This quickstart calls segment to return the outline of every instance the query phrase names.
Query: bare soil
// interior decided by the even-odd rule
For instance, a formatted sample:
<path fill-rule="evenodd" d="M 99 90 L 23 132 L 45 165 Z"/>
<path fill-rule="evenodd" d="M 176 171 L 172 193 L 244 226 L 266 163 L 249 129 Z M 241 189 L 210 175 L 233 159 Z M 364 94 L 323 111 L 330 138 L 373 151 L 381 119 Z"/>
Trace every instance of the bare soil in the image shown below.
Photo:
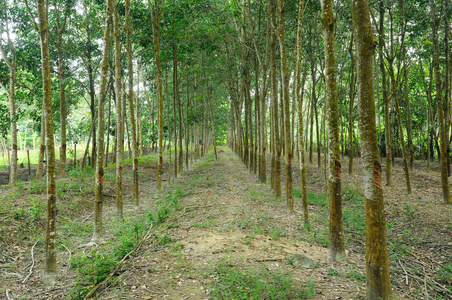
<path fill-rule="evenodd" d="M 365 292 L 365 236 L 357 224 L 364 218 L 364 205 L 357 202 L 361 189 L 360 160 L 355 158 L 354 175 L 346 173 L 347 159 L 343 160 L 343 175 L 344 207 L 355 210 L 346 223 L 348 257 L 334 262 L 328 260 L 328 207 L 314 200 L 309 206 L 312 230 L 303 229 L 301 202 L 297 199 L 295 213 L 287 213 L 284 197 L 275 197 L 268 184 L 263 184 L 241 163 L 236 155 L 228 149 L 222 148 L 216 161 L 211 154 L 206 159 L 195 163 L 176 180 L 164 184 L 164 190 L 183 189 L 185 196 L 179 200 L 180 206 L 161 227 L 143 241 L 139 249 L 131 254 L 114 274 L 113 279 L 98 289 L 96 295 L 97 299 L 210 299 L 213 286 L 219 279 L 215 269 L 222 263 L 233 269 L 245 271 L 259 269 L 284 271 L 296 285 L 305 287 L 310 280 L 316 285 L 313 299 L 363 299 Z M 58 248 L 60 277 L 54 287 L 44 286 L 41 282 L 45 261 L 43 239 L 45 227 L 43 215 L 30 221 L 29 216 L 38 208 L 36 203 L 45 204 L 45 190 L 27 184 L 21 189 L 2 188 L 0 194 L 5 205 L 0 212 L 0 299 L 66 299 L 79 271 L 69 267 L 70 256 L 88 254 L 90 250 L 81 246 L 89 241 L 94 193 L 93 178 L 61 179 L 60 203 L 61 207 L 60 218 L 67 220 L 71 218 L 85 225 L 59 238 L 64 246 Z M 432 172 L 426 173 L 425 162 L 417 162 L 412 173 L 413 195 L 407 195 L 402 167 L 398 160 L 394 169 L 394 187 L 385 187 L 385 199 L 388 228 L 388 241 L 393 289 L 397 299 L 452 299 L 452 278 L 442 271 L 452 260 L 452 208 L 442 203 L 439 169 L 436 162 L 432 166 Z M 140 167 L 141 206 L 137 212 L 131 204 L 131 166 L 125 168 L 126 219 L 153 212 L 160 198 L 156 193 L 154 164 Z M 324 171 L 315 162 L 307 165 L 308 191 L 318 195 L 324 192 Z M 115 219 L 114 177 L 110 176 L 105 183 L 104 220 Z M 114 225 L 105 225 L 105 245 L 115 238 Z M 298 170 L 294 171 L 295 188 L 299 188 Z M 297 261 L 301 255 L 307 259 L 308 263 Z M 165 175 L 170 173 L 169 166 L 165 165 Z"/>

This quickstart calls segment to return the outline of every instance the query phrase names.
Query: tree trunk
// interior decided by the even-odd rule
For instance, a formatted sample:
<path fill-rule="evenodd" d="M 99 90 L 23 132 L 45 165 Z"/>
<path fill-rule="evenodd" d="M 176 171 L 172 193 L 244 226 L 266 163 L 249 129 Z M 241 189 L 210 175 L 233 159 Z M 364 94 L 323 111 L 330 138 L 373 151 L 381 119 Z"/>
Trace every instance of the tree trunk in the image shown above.
<path fill-rule="evenodd" d="M 273 133 L 273 137 L 275 156 L 275 161 L 274 188 L 277 196 L 281 196 L 281 150 L 279 134 L 278 102 L 278 92 L 276 70 L 276 33 L 275 31 L 277 27 L 276 20 L 276 0 L 269 0 L 270 14 L 272 25 L 273 30 L 271 32 L 271 48 L 270 52 L 271 60 L 271 92 L 273 107 L 273 125 L 272 129 Z"/>
<path fill-rule="evenodd" d="M 382 83 L 383 101 L 385 109 L 385 132 L 386 154 L 386 186 L 393 186 L 392 165 L 392 154 L 393 150 L 391 146 L 391 136 L 390 115 L 389 104 L 390 104 L 387 93 L 386 74 L 383 55 L 384 39 L 384 3 L 382 0 L 380 3 L 380 17 L 379 40 L 379 50 L 380 66 L 380 70 L 382 78 Z"/>
<path fill-rule="evenodd" d="M 109 58 L 111 42 L 110 37 L 112 18 L 112 12 L 114 9 L 113 4 L 113 0 L 108 0 L 106 11 L 106 25 L 104 29 L 104 46 L 102 63 L 101 68 L 101 74 L 99 86 L 99 94 L 98 109 L 97 113 L 98 117 L 97 151 L 96 160 L 97 158 L 96 167 L 95 190 L 94 217 L 94 226 L 93 235 L 91 241 L 96 242 L 102 238 L 102 220 L 103 198 L 103 183 L 104 171 L 103 167 L 104 151 L 104 131 L 105 125 L 104 110 L 107 87 L 107 80 L 109 65 Z"/>
<path fill-rule="evenodd" d="M 115 62 L 115 70 L 116 104 L 116 175 L 116 197 L 117 215 L 121 220 L 123 217 L 123 189 L 122 185 L 123 161 L 124 135 L 124 130 L 122 100 L 121 63 L 121 48 L 120 41 L 119 18 L 117 6 L 117 3 L 114 3 L 113 19 L 114 25 Z"/>
<path fill-rule="evenodd" d="M 328 189 L 330 208 L 330 254 L 331 259 L 336 260 L 336 255 L 345 256 L 345 251 L 343 221 L 341 187 L 341 168 L 339 142 L 339 128 L 338 105 L 337 79 L 335 47 L 334 38 L 336 22 L 333 10 L 333 0 L 325 0 L 321 1 L 322 7 L 322 20 L 325 60 L 325 84 L 326 106 L 326 112 L 328 124 L 328 160 L 329 164 L 328 169 Z"/>
<path fill-rule="evenodd" d="M 441 179 L 444 203 L 448 204 L 452 203 L 452 199 L 450 193 L 450 189 L 448 176 L 447 169 L 447 146 L 448 142 L 446 138 L 445 118 L 443 110 L 444 108 L 442 98 L 442 86 L 440 70 L 439 59 L 439 51 L 438 30 L 440 21 L 436 14 L 436 5 L 434 1 L 435 0 L 431 0 L 431 14 L 432 24 L 433 46 L 433 65 L 435 76 L 436 98 L 437 107 L 438 113 L 438 118 L 440 138 L 440 150 Z"/>
<path fill-rule="evenodd" d="M 349 96 L 350 101 L 349 104 L 349 126 L 348 130 L 349 140 L 349 147 L 348 151 L 349 155 L 349 169 L 348 171 L 350 175 L 353 174 L 353 130 L 354 122 L 353 118 L 354 98 L 355 76 L 355 57 L 353 51 L 353 39 L 354 35 L 352 29 L 349 50 L 351 61 L 350 83 Z"/>
<path fill-rule="evenodd" d="M 133 70 L 132 49 L 132 45 L 131 40 L 132 30 L 130 22 L 130 0 L 125 0 L 125 12 L 126 22 L 125 27 L 127 43 L 127 51 L 128 73 L 128 98 L 129 102 L 130 118 L 132 141 L 132 148 L 133 170 L 133 191 L 134 205 L 137 209 L 139 206 L 139 191 L 138 168 L 138 153 L 137 130 L 135 112 L 133 84 Z"/>
<path fill-rule="evenodd" d="M 39 32 L 41 43 L 42 74 L 43 80 L 43 100 L 45 112 L 45 123 L 47 154 L 47 218 L 46 243 L 45 247 L 46 251 L 46 267 L 44 279 L 45 283 L 53 285 L 56 279 L 57 267 L 57 256 L 56 245 L 57 241 L 56 222 L 57 217 L 56 200 L 56 181 L 54 137 L 53 115 L 52 106 L 51 81 L 49 48 L 48 46 L 49 36 L 49 32 L 47 20 L 47 6 L 44 0 L 37 0 Z"/>
<path fill-rule="evenodd" d="M 308 205 L 305 160 L 305 152 L 303 140 L 303 113 L 302 109 L 303 105 L 303 100 L 301 91 L 304 87 L 306 72 L 302 75 L 304 80 L 300 81 L 302 66 L 302 31 L 304 8 L 304 0 L 299 0 L 297 28 L 296 49 L 295 85 L 295 101 L 297 102 L 298 112 L 298 140 L 299 162 L 301 183 L 302 203 L 304 218 L 304 227 L 310 231 L 310 225 Z"/>
<path fill-rule="evenodd" d="M 376 131 L 373 71 L 374 56 L 376 44 L 372 30 L 370 19 L 368 0 L 357 0 L 352 2 L 352 14 L 356 34 L 358 61 L 357 65 L 358 97 L 358 110 L 359 128 L 361 140 L 362 164 L 364 175 L 364 192 L 366 212 L 366 259 L 367 281 L 366 300 L 390 299 L 392 291 L 389 273 L 389 265 L 386 236 L 386 225 L 384 211 L 383 189 L 381 179 L 381 165 L 379 161 Z"/>
<path fill-rule="evenodd" d="M 279 0 L 278 4 L 279 20 L 279 25 L 278 29 L 280 46 L 282 80 L 283 90 L 283 97 L 282 101 L 284 104 L 284 125 L 285 147 L 286 161 L 285 166 L 286 176 L 285 180 L 286 196 L 286 204 L 289 211 L 293 213 L 294 207 L 293 191 L 292 168 L 292 160 L 293 156 L 292 151 L 292 146 L 290 122 L 290 114 L 289 89 L 290 73 L 287 67 L 287 58 L 285 40 L 285 30 L 284 26 L 285 16 L 284 0 Z"/>

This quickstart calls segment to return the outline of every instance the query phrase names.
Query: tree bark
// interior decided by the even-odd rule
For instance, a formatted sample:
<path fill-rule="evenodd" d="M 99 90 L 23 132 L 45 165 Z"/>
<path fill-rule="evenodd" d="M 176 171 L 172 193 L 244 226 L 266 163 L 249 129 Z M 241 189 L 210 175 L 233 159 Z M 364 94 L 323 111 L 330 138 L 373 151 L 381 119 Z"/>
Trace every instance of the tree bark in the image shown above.
<path fill-rule="evenodd" d="M 440 138 L 440 151 L 441 179 L 443 195 L 443 199 L 446 204 L 452 203 L 452 199 L 450 193 L 450 189 L 447 168 L 447 146 L 448 142 L 446 138 L 445 118 L 443 110 L 444 109 L 442 97 L 442 86 L 439 61 L 439 51 L 438 30 L 440 21 L 436 14 L 436 6 L 434 0 L 430 0 L 431 8 L 432 29 L 433 41 L 433 67 L 435 75 L 436 99 L 438 114 L 438 118 Z"/>
<path fill-rule="evenodd" d="M 333 0 L 321 0 L 322 8 L 322 20 L 325 60 L 325 84 L 326 106 L 326 111 L 328 126 L 328 186 L 330 209 L 330 254 L 331 259 L 335 260 L 337 255 L 341 256 L 345 256 L 345 251 L 343 221 L 341 187 L 341 164 L 340 159 L 338 103 L 336 60 L 334 35 L 336 22 L 333 10 Z"/>
<path fill-rule="evenodd" d="M 128 75 L 128 98 L 130 114 L 131 133 L 132 139 L 132 148 L 133 170 L 133 191 L 134 205 L 137 209 L 139 206 L 139 191 L 138 168 L 138 153 L 137 130 L 137 126 L 135 116 L 135 112 L 133 84 L 133 71 L 132 48 L 132 44 L 131 40 L 132 30 L 130 22 L 130 0 L 125 0 L 125 14 L 126 22 L 125 27 L 127 43 L 126 47 L 127 49 Z"/>
<path fill-rule="evenodd" d="M 384 211 L 383 189 L 381 178 L 381 165 L 379 161 L 376 131 L 373 69 L 376 41 L 373 34 L 370 20 L 369 5 L 367 0 L 352 1 L 352 14 L 356 34 L 358 61 L 357 65 L 358 95 L 358 108 L 359 128 L 361 140 L 362 163 L 364 175 L 364 192 L 366 212 L 366 259 L 367 281 L 366 300 L 390 299 L 392 291 L 389 273 L 389 265 L 386 236 L 386 225 Z"/>
<path fill-rule="evenodd" d="M 103 39 L 104 43 L 103 56 L 101 68 L 101 73 L 99 87 L 99 94 L 98 109 L 97 113 L 98 117 L 97 151 L 96 158 L 97 159 L 96 166 L 95 191 L 94 216 L 94 227 L 93 236 L 91 240 L 93 242 L 99 241 L 102 237 L 102 220 L 103 198 L 103 181 L 104 171 L 103 167 L 104 151 L 104 131 L 105 125 L 104 110 L 107 88 L 107 80 L 109 65 L 109 58 L 111 42 L 110 39 L 111 26 L 112 22 L 113 0 L 108 0 L 106 10 L 106 25 L 104 29 L 104 35 Z"/>
<path fill-rule="evenodd" d="M 290 73 L 287 67 L 287 58 L 285 40 L 285 27 L 284 29 L 285 13 L 284 0 L 279 0 L 278 4 L 279 20 L 279 24 L 278 29 L 280 48 L 282 81 L 283 89 L 283 97 L 282 101 L 284 104 L 284 126 L 285 146 L 286 162 L 285 166 L 286 176 L 285 180 L 286 196 L 286 201 L 287 209 L 292 213 L 294 209 L 292 170 L 292 160 L 293 156 L 292 151 L 292 146 L 290 122 L 290 114 L 289 89 Z"/>
<path fill-rule="evenodd" d="M 115 1 L 113 14 L 114 32 L 115 56 L 115 70 L 116 104 L 116 197 L 117 215 L 121 220 L 123 217 L 123 189 L 122 185 L 123 161 L 124 135 L 124 130 L 122 100 L 121 63 L 121 47 L 120 42 L 119 19 L 117 5 L 117 1 Z"/>
<path fill-rule="evenodd" d="M 43 88 L 43 99 L 45 111 L 45 122 L 47 154 L 47 210 L 46 243 L 45 247 L 46 251 L 46 266 L 45 275 L 43 279 L 45 283 L 54 283 L 56 279 L 57 267 L 57 257 L 56 244 L 57 240 L 56 223 L 57 216 L 56 201 L 56 181 L 54 137 L 53 115 L 52 106 L 51 82 L 50 63 L 49 48 L 48 44 L 49 40 L 49 32 L 47 20 L 47 6 L 44 0 L 37 0 L 39 32 L 41 43 L 41 56 L 42 66 Z"/>
<path fill-rule="evenodd" d="M 302 31 L 304 8 L 304 0 L 299 0 L 297 28 L 296 51 L 295 83 L 295 101 L 297 102 L 298 112 L 298 140 L 299 162 L 301 183 L 302 201 L 304 220 L 304 225 L 306 229 L 310 230 L 310 225 L 308 205 L 307 192 L 306 170 L 305 165 L 305 153 L 303 139 L 303 100 L 301 91 L 304 87 L 306 72 L 303 75 L 303 79 L 301 82 L 300 80 L 302 68 Z"/>

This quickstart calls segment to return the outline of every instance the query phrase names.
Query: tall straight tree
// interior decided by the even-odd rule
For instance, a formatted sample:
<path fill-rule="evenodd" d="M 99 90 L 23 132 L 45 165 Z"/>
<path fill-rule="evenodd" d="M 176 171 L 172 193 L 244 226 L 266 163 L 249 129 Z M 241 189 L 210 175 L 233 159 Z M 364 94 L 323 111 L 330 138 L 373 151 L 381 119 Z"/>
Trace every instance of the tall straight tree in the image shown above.
<path fill-rule="evenodd" d="M 439 50 L 438 31 L 440 20 L 437 15 L 436 5 L 434 0 L 430 0 L 430 6 L 432 24 L 433 46 L 433 66 L 435 78 L 436 95 L 440 140 L 440 150 L 441 180 L 442 185 L 443 199 L 446 204 L 452 203 L 452 199 L 450 193 L 449 181 L 447 171 L 447 147 L 445 119 L 443 110 L 442 89 L 442 85 L 439 60 Z"/>
<path fill-rule="evenodd" d="M 117 215 L 121 220 L 123 217 L 123 198 L 122 175 L 123 170 L 122 166 L 123 162 L 124 134 L 123 110 L 121 97 L 122 93 L 121 72 L 121 48 L 120 41 L 119 18 L 117 6 L 117 0 L 114 0 L 113 20 L 114 24 L 115 66 L 115 79 L 116 97 L 117 95 L 116 104 L 116 173 L 116 195 Z"/>
<path fill-rule="evenodd" d="M 47 156 L 47 219 L 46 242 L 46 266 L 44 282 L 52 284 L 55 282 L 57 270 L 56 231 L 56 219 L 57 215 L 56 200 L 56 181 L 54 135 L 53 114 L 52 105 L 51 82 L 50 61 L 48 41 L 49 41 L 49 31 L 47 19 L 47 3 L 43 0 L 38 0 L 37 3 L 39 32 L 41 43 L 41 57 L 42 67 L 43 89 L 43 103 L 45 110 L 45 121 Z"/>
<path fill-rule="evenodd" d="M 0 85 L 7 95 L 9 101 L 10 113 L 11 147 L 11 159 L 9 179 L 9 186 L 15 186 L 17 179 L 17 164 L 18 158 L 17 135 L 16 109 L 15 98 L 16 72 L 17 68 L 16 59 L 16 51 L 12 41 L 9 26 L 10 26 L 7 14 L 6 2 L 3 0 L 0 4 L 0 8 L 2 9 L 0 25 L 0 52 L 1 56 L 0 58 L 4 60 L 9 70 L 9 88 L 0 82 Z M 4 48 L 1 35 L 4 33 L 4 29 L 6 34 L 7 44 L 10 50 L 11 58 L 9 58 Z"/>
<path fill-rule="evenodd" d="M 334 261 L 337 255 L 345 256 L 344 234 L 343 223 L 341 188 L 341 168 L 339 142 L 339 127 L 338 104 L 337 79 L 335 44 L 334 39 L 336 22 L 333 10 L 334 0 L 321 0 L 322 12 L 322 20 L 325 60 L 325 82 L 326 110 L 328 125 L 328 189 L 330 209 L 330 237 L 331 241 L 330 248 L 330 256 Z"/>
<path fill-rule="evenodd" d="M 97 159 L 96 166 L 95 191 L 94 220 L 94 230 L 92 239 L 92 243 L 98 241 L 102 236 L 102 226 L 103 190 L 103 179 L 104 171 L 103 167 L 104 151 L 104 131 L 105 125 L 104 110 L 107 88 L 107 80 L 109 69 L 109 58 L 111 42 L 110 35 L 112 25 L 113 0 L 108 0 L 106 10 L 106 25 L 104 28 L 104 38 L 103 36 L 104 43 L 103 56 L 101 68 L 101 74 L 99 86 L 98 117 L 97 151 L 96 158 Z"/>
<path fill-rule="evenodd" d="M 292 139 L 290 125 L 290 113 L 289 90 L 290 73 L 287 66 L 287 58 L 285 40 L 285 29 L 284 25 L 285 19 L 285 9 L 284 0 L 279 0 L 278 4 L 279 20 L 278 33 L 280 46 L 281 66 L 283 92 L 284 114 L 284 136 L 286 160 L 285 168 L 286 174 L 285 182 L 286 194 L 286 200 L 287 208 L 291 213 L 294 209 L 293 186 L 292 173 L 292 159 L 293 155 L 292 150 Z"/>
<path fill-rule="evenodd" d="M 63 14 L 62 20 L 60 20 L 60 14 L 59 7 L 54 0 L 54 5 L 56 9 L 56 16 L 57 42 L 58 66 L 59 89 L 60 101 L 60 128 L 61 140 L 60 159 L 59 166 L 60 170 L 60 175 L 65 175 L 66 165 L 66 150 L 67 146 L 66 141 L 66 110 L 65 87 L 65 68 L 64 64 L 63 43 L 63 36 L 66 26 L 66 21 L 68 16 L 68 12 L 71 1 L 66 1 L 65 8 Z"/>
<path fill-rule="evenodd" d="M 278 102 L 278 88 L 277 84 L 276 63 L 276 30 L 277 26 L 276 19 L 276 4 L 275 0 L 270 0 L 268 2 L 272 29 L 271 30 L 270 55 L 271 63 L 271 72 L 270 72 L 272 112 L 273 125 L 271 129 L 273 137 L 273 145 L 275 160 L 274 170 L 274 174 L 272 174 L 274 182 L 274 188 L 277 196 L 281 196 L 281 150 L 279 134 Z"/>
<path fill-rule="evenodd" d="M 130 113 L 130 118 L 132 141 L 132 148 L 133 170 L 133 193 L 134 203 L 135 207 L 139 207 L 139 192 L 138 169 L 138 154 L 137 131 L 137 125 L 135 119 L 135 112 L 133 84 L 133 71 L 132 48 L 132 44 L 131 40 L 132 30 L 130 22 L 130 0 L 125 0 L 125 12 L 126 22 L 125 27 L 127 43 L 127 51 L 128 73 L 128 98 Z"/>
<path fill-rule="evenodd" d="M 161 15 L 163 11 L 164 5 L 164 0 L 154 0 L 154 9 L 151 4 L 151 0 L 148 0 L 149 9 L 151 10 L 152 23 L 153 27 L 153 37 L 155 57 L 157 66 L 157 91 L 158 113 L 158 146 L 159 156 L 157 170 L 157 188 L 158 192 L 161 192 L 162 175 L 163 157 L 163 93 L 162 72 L 160 56 L 160 25 Z M 180 99 L 179 102 L 179 109 L 181 109 L 180 106 Z M 181 152 L 183 147 L 180 147 Z"/>
<path fill-rule="evenodd" d="M 301 94 L 301 89 L 304 88 L 301 83 L 302 59 L 302 22 L 305 8 L 303 0 L 299 0 L 298 15 L 297 29 L 296 50 L 297 60 L 296 58 L 295 77 L 295 101 L 297 102 L 298 110 L 298 142 L 299 160 L 301 184 L 302 198 L 302 204 L 304 216 L 304 224 L 305 228 L 310 229 L 309 213 L 308 209 L 307 190 L 306 172 L 305 163 L 305 153 L 303 139 L 303 119 L 302 106 L 303 100 Z M 304 78 L 305 78 L 306 74 L 304 72 Z M 302 79 L 304 84 L 305 79 Z"/>
<path fill-rule="evenodd" d="M 392 292 L 389 270 L 389 263 L 387 250 L 386 227 L 384 208 L 383 190 L 381 176 L 382 168 L 379 160 L 376 130 L 375 107 L 373 69 L 375 49 L 377 44 L 373 34 L 370 18 L 369 5 L 367 0 L 353 0 L 352 5 L 352 14 L 357 44 L 357 69 L 358 115 L 361 144 L 362 160 L 366 217 L 366 265 L 367 281 L 366 300 L 390 299 Z"/>

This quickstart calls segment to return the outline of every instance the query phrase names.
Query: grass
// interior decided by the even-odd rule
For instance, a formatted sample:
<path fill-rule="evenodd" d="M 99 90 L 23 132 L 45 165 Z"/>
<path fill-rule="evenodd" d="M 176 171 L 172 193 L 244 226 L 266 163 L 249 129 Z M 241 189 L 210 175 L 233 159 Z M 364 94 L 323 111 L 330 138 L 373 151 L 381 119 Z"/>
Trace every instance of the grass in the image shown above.
<path fill-rule="evenodd" d="M 215 269 L 212 273 L 219 278 L 213 284 L 210 296 L 214 299 L 241 299 L 245 300 L 254 299 L 306 299 L 312 297 L 315 291 L 315 285 L 312 280 L 308 281 L 303 289 L 299 284 L 295 284 L 290 278 L 290 274 L 277 270 L 268 270 L 264 268 L 241 270 L 238 267 L 230 265 L 227 261 L 222 261 Z"/>

